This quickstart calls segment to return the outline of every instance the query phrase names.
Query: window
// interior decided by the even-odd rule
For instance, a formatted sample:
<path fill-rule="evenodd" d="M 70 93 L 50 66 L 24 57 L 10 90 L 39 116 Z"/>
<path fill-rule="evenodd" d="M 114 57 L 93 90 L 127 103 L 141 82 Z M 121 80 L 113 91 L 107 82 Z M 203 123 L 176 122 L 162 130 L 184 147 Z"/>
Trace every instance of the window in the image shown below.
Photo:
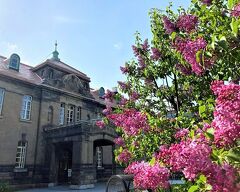
<path fill-rule="evenodd" d="M 22 103 L 22 105 L 20 117 L 22 120 L 30 120 L 31 106 L 32 101 L 32 97 L 27 95 L 26 94 L 23 98 Z"/>
<path fill-rule="evenodd" d="M 18 143 L 16 157 L 16 163 L 15 168 L 24 168 L 25 166 L 26 156 L 27 142 L 25 141 L 19 141 Z"/>
<path fill-rule="evenodd" d="M 41 72 L 41 77 L 44 77 L 45 72 L 44 68 Z"/>
<path fill-rule="evenodd" d="M 61 103 L 59 113 L 59 125 L 63 125 L 64 124 L 65 112 L 65 104 L 63 103 Z"/>
<path fill-rule="evenodd" d="M 67 124 L 75 122 L 74 121 L 74 106 L 73 105 L 69 105 L 68 107 L 67 116 Z"/>
<path fill-rule="evenodd" d="M 102 162 L 103 158 L 103 154 L 102 156 L 103 151 L 102 147 L 96 147 L 96 151 L 97 163 L 97 167 L 99 168 L 103 166 L 103 160 Z"/>
<path fill-rule="evenodd" d="M 9 64 L 9 68 L 12 69 L 19 71 L 20 61 L 20 57 L 16 54 L 12 54 L 10 57 Z"/>
<path fill-rule="evenodd" d="M 49 71 L 48 77 L 49 79 L 53 79 L 53 70 L 51 68 Z"/>
<path fill-rule="evenodd" d="M 53 108 L 51 105 L 48 109 L 48 121 L 51 125 L 53 122 Z"/>
<path fill-rule="evenodd" d="M 76 122 L 79 122 L 81 119 L 81 107 L 77 107 L 76 116 Z"/>
<path fill-rule="evenodd" d="M 4 89 L 0 88 L 0 115 L 2 115 L 3 102 L 4 96 Z"/>

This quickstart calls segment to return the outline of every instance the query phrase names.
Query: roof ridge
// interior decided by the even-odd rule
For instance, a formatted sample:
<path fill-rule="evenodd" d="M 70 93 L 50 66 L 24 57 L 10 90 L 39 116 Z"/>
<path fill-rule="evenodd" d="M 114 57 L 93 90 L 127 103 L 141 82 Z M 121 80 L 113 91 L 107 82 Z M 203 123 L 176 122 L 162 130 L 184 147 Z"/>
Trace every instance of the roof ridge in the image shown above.
<path fill-rule="evenodd" d="M 60 62 L 65 65 L 69 67 L 74 70 L 75 70 L 84 75 L 87 76 L 86 74 L 71 66 L 61 61 L 57 61 Z"/>

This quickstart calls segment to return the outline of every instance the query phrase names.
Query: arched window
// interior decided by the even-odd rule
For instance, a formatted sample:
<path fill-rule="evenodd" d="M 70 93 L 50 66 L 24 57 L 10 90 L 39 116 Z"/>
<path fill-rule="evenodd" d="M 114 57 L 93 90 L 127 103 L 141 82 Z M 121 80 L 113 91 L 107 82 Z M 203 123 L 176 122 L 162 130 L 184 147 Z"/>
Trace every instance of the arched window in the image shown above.
<path fill-rule="evenodd" d="M 49 106 L 48 111 L 48 120 L 49 124 L 52 124 L 53 122 L 53 107 L 51 106 Z"/>
<path fill-rule="evenodd" d="M 19 55 L 18 55 L 14 53 L 14 55 L 13 53 L 10 57 L 9 64 L 9 68 L 11 69 L 15 69 L 13 70 L 19 71 L 20 62 L 20 58 Z"/>

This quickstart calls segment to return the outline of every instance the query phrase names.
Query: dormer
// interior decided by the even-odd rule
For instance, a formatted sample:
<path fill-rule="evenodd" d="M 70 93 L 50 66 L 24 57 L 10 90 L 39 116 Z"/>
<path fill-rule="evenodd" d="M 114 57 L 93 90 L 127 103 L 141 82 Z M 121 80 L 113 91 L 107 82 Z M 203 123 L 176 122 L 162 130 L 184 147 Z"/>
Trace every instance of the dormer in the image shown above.
<path fill-rule="evenodd" d="M 15 53 L 10 56 L 8 67 L 9 65 L 9 69 L 13 69 L 14 70 L 19 71 L 20 63 L 20 59 L 19 55 L 18 55 Z"/>
<path fill-rule="evenodd" d="M 98 94 L 99 98 L 104 98 L 105 93 L 105 89 L 103 87 L 100 87 L 99 91 L 98 89 Z"/>

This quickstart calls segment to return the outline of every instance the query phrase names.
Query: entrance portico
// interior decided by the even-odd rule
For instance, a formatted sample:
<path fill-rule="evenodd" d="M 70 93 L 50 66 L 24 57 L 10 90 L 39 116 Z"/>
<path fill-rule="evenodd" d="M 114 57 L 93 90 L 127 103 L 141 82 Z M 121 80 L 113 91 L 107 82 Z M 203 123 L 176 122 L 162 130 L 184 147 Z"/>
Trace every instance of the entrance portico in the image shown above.
<path fill-rule="evenodd" d="M 97 181 L 107 180 L 110 176 L 116 172 L 116 168 L 114 160 L 114 155 L 113 151 L 115 146 L 114 145 L 113 140 L 116 136 L 114 129 L 110 127 L 101 130 L 93 124 L 83 122 L 53 129 L 46 129 L 45 132 L 46 145 L 48 153 L 46 155 L 46 164 L 49 168 L 49 181 L 51 185 L 68 184 L 73 189 L 80 189 L 93 188 Z"/>

